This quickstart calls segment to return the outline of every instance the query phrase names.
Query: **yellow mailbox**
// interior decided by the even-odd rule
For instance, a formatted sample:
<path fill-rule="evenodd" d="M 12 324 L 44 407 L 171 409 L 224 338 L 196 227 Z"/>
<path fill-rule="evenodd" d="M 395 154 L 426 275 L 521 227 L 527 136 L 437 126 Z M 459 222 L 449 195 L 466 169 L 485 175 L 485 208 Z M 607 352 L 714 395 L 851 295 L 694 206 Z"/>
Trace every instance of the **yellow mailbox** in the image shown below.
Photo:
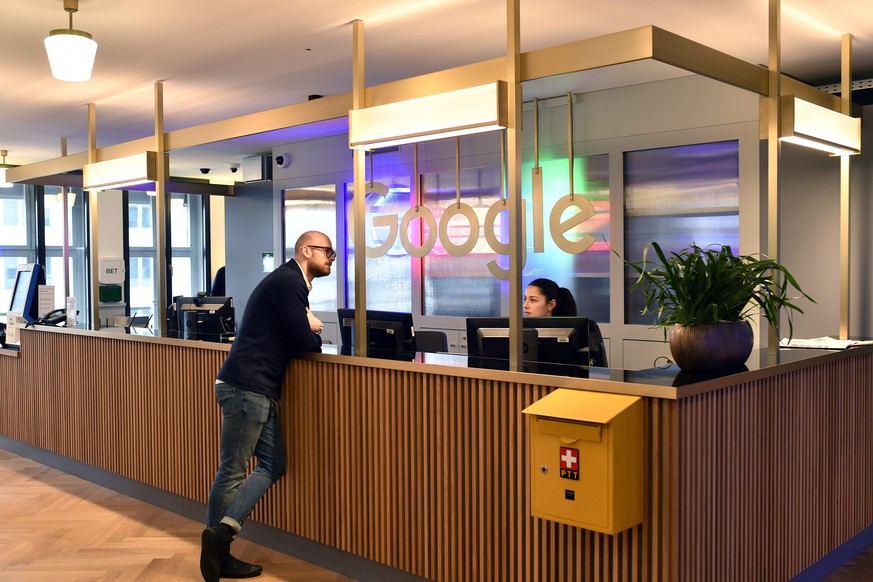
<path fill-rule="evenodd" d="M 531 512 L 535 516 L 607 534 L 615 534 L 643 522 L 644 500 L 643 456 L 643 403 L 640 397 L 559 388 L 522 411 L 529 415 L 531 494 Z"/>

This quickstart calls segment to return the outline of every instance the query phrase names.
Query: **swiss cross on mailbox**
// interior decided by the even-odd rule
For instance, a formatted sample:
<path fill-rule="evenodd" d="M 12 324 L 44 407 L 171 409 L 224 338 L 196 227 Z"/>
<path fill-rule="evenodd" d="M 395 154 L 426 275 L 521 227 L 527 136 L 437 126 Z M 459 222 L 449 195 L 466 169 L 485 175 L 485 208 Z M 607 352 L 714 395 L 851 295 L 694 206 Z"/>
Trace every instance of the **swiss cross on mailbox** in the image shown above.
<path fill-rule="evenodd" d="M 559 464 L 560 470 L 560 477 L 566 479 L 579 480 L 579 450 L 577 449 L 565 447 L 560 447 L 560 460 Z"/>

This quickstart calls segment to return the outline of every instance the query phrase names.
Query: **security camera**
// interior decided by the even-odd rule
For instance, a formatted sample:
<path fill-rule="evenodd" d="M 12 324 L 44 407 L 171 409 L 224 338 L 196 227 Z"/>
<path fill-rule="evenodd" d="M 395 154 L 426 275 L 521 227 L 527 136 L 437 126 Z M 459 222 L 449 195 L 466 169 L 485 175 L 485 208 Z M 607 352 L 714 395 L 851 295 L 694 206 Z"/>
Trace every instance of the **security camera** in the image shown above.
<path fill-rule="evenodd" d="M 283 153 L 275 156 L 274 160 L 277 166 L 282 168 L 286 168 L 290 166 L 291 158 L 289 153 Z"/>
<path fill-rule="evenodd" d="M 239 169 L 239 164 L 231 164 L 229 167 L 231 173 L 236 173 Z"/>
<path fill-rule="evenodd" d="M 210 168 L 200 168 L 200 172 L 203 174 L 207 174 L 210 172 Z"/>

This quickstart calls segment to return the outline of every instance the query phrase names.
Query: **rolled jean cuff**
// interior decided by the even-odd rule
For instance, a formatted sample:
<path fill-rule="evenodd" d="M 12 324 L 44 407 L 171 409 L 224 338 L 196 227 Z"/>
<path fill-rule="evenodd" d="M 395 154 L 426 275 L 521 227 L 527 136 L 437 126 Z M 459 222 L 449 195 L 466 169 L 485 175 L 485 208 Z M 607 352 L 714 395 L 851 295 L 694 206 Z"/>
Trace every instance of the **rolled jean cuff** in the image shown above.
<path fill-rule="evenodd" d="M 234 519 L 227 516 L 223 516 L 220 523 L 227 525 L 232 528 L 234 532 L 239 533 L 241 529 L 241 525 Z"/>

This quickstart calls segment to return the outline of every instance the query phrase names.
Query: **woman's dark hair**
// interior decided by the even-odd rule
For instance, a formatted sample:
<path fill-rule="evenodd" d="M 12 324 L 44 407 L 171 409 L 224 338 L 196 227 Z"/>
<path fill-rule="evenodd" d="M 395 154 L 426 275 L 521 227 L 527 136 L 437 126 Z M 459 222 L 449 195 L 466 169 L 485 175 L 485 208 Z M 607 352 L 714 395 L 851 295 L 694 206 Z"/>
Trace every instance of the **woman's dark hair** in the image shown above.
<path fill-rule="evenodd" d="M 552 300 L 556 300 L 556 305 L 552 313 L 553 316 L 577 316 L 577 307 L 571 292 L 566 287 L 559 287 L 557 283 L 547 278 L 537 278 L 527 285 L 536 287 L 540 289 L 548 302 Z"/>

